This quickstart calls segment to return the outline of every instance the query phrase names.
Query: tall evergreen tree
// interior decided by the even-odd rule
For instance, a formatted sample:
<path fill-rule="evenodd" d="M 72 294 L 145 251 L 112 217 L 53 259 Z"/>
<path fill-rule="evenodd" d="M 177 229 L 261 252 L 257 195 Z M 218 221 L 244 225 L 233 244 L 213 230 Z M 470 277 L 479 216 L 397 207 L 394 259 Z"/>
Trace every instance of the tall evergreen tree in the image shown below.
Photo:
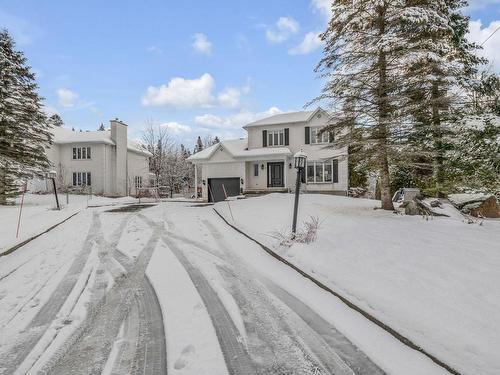
<path fill-rule="evenodd" d="M 197 141 L 195 147 L 195 153 L 198 152 L 202 151 L 204 149 L 204 145 L 202 140 L 200 136 L 198 136 Z"/>
<path fill-rule="evenodd" d="M 332 0 L 332 15 L 327 29 L 320 37 L 325 42 L 324 55 L 315 70 L 328 80 L 321 94 L 316 100 L 329 100 L 335 124 L 324 130 L 329 131 L 348 126 L 354 121 L 356 127 L 360 129 L 355 140 L 348 135 L 337 137 L 338 144 L 348 145 L 357 142 L 352 149 L 364 155 L 365 162 L 378 170 L 380 181 L 382 209 L 393 210 L 390 187 L 389 162 L 397 152 L 395 137 L 399 131 L 401 114 L 397 110 L 401 81 L 397 65 L 405 40 L 400 31 L 399 15 L 404 5 L 404 0 L 386 0 L 382 1 L 362 0 L 357 1 L 345 0 Z"/>
<path fill-rule="evenodd" d="M 479 65 L 486 62 L 475 55 L 476 45 L 467 41 L 466 36 L 468 29 L 468 18 L 461 13 L 461 7 L 467 4 L 464 0 L 408 0 L 405 9 L 401 12 L 402 30 L 407 37 L 406 49 L 408 58 L 401 60 L 401 69 L 404 73 L 404 93 L 407 99 L 402 106 L 411 118 L 412 126 L 408 127 L 410 132 L 404 154 L 407 158 L 399 161 L 405 168 L 410 167 L 414 174 L 428 177 L 438 195 L 442 195 L 446 185 L 445 165 L 446 155 L 452 146 L 449 141 L 453 132 L 453 122 L 459 113 L 463 100 L 457 93 L 457 89 L 475 80 Z"/>
<path fill-rule="evenodd" d="M 21 180 L 45 172 L 49 169 L 50 164 L 46 156 L 45 149 L 50 146 L 52 139 L 50 130 L 51 126 L 43 110 L 42 99 L 37 92 L 38 87 L 35 81 L 35 76 L 31 71 L 22 52 L 15 50 L 15 43 L 7 31 L 3 29 L 0 33 L 0 204 L 5 203 L 7 198 L 17 196 Z"/>
<path fill-rule="evenodd" d="M 52 114 L 48 119 L 49 124 L 54 127 L 61 127 L 65 124 L 64 123 L 61 117 L 57 114 Z"/>

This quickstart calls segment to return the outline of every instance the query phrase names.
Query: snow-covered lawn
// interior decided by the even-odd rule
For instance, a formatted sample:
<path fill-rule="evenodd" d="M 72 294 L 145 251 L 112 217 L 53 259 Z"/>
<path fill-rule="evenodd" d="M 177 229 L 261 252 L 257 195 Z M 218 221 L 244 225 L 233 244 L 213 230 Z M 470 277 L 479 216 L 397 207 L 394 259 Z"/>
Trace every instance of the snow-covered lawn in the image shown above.
<path fill-rule="evenodd" d="M 300 199 L 299 222 L 311 216 L 319 217 L 321 224 L 317 241 L 309 245 L 295 244 L 289 248 L 280 248 L 272 232 L 290 230 L 293 206 L 293 195 L 273 194 L 267 196 L 230 202 L 235 224 L 272 248 L 290 261 L 329 285 L 350 300 L 464 374 L 500 374 L 500 360 L 497 352 L 500 345 L 500 294 L 497 289 L 500 284 L 500 221 L 486 221 L 481 225 L 464 223 L 459 216 L 426 220 L 417 216 L 402 216 L 373 208 L 380 205 L 377 201 L 322 195 L 302 195 Z M 216 209 L 231 221 L 227 201 L 216 204 Z"/>
<path fill-rule="evenodd" d="M 16 238 L 16 232 L 20 209 L 20 198 L 16 199 L 16 205 L 0 206 L 0 253 L 14 245 L 42 232 L 52 226 L 67 218 L 73 214 L 87 207 L 87 205 L 101 205 L 117 203 L 136 202 L 136 198 L 128 197 L 116 199 L 94 196 L 90 199 L 84 195 L 69 195 L 69 204 L 66 204 L 66 194 L 59 195 L 59 199 L 61 210 L 59 211 L 55 209 L 56 205 L 54 195 L 50 194 L 44 195 L 30 194 L 26 194 L 24 198 L 19 234 L 18 238 Z"/>

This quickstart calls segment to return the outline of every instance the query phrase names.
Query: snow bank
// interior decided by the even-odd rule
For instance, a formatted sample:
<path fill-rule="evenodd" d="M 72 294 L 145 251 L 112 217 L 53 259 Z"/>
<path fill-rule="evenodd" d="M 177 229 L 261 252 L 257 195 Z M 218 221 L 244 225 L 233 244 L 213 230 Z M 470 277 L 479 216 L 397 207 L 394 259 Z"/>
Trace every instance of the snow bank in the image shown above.
<path fill-rule="evenodd" d="M 317 215 L 322 222 L 317 242 L 309 245 L 296 244 L 289 248 L 278 248 L 272 232 L 290 229 L 293 211 L 293 195 L 274 194 L 262 197 L 230 202 L 236 225 L 270 246 L 290 261 L 329 285 L 350 300 L 464 374 L 500 374 L 500 360 L 496 352 L 500 344 L 500 296 L 498 292 L 500 259 L 500 222 L 489 221 L 480 225 L 467 225 L 457 218 L 435 218 L 427 221 L 419 217 L 399 216 L 389 212 L 374 209 L 378 201 L 321 195 L 301 195 L 298 221 Z M 216 204 L 217 210 L 231 220 L 226 203 Z"/>
<path fill-rule="evenodd" d="M 16 231 L 20 209 L 20 198 L 17 198 L 15 205 L 9 206 L 0 206 L 0 253 L 17 244 L 46 230 L 50 227 L 58 223 L 90 205 L 101 205 L 134 202 L 137 200 L 131 197 L 117 198 L 119 199 L 93 196 L 90 200 L 87 196 L 81 195 L 69 195 L 69 204 L 66 204 L 66 194 L 59 194 L 59 201 L 62 209 L 60 211 L 55 209 L 56 205 L 54 195 L 50 194 L 44 195 L 30 194 L 26 194 L 24 198 L 24 203 L 22 211 L 20 229 L 18 238 L 16 238 Z"/>

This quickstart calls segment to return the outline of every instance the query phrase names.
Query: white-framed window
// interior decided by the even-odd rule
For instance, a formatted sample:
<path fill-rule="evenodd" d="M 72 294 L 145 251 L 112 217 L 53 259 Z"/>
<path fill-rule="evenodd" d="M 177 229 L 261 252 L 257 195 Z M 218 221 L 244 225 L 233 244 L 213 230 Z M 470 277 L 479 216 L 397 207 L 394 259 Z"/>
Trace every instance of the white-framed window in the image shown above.
<path fill-rule="evenodd" d="M 141 189 L 142 187 L 142 176 L 135 176 L 134 179 L 135 189 L 138 190 L 136 189 Z"/>
<path fill-rule="evenodd" d="M 334 173 L 338 173 L 337 170 L 338 160 L 332 160 L 328 161 L 307 161 L 306 174 L 306 183 L 327 183 L 338 182 L 338 177 L 333 175 Z"/>
<path fill-rule="evenodd" d="M 72 159 L 75 160 L 87 159 L 91 159 L 91 148 L 89 147 L 73 147 L 72 152 Z"/>
<path fill-rule="evenodd" d="M 311 127 L 310 131 L 311 133 L 310 140 L 311 144 L 322 143 L 329 143 L 329 132 L 324 132 L 320 134 L 319 134 L 322 128 L 323 127 Z"/>
<path fill-rule="evenodd" d="M 73 186 L 92 186 L 91 172 L 73 172 Z"/>
<path fill-rule="evenodd" d="M 276 130 L 268 131 L 267 135 L 268 139 L 267 146 L 283 146 L 285 142 L 284 141 L 284 129 L 280 129 L 282 130 Z"/>
<path fill-rule="evenodd" d="M 259 175 L 259 164 L 254 164 L 254 177 L 258 177 Z"/>

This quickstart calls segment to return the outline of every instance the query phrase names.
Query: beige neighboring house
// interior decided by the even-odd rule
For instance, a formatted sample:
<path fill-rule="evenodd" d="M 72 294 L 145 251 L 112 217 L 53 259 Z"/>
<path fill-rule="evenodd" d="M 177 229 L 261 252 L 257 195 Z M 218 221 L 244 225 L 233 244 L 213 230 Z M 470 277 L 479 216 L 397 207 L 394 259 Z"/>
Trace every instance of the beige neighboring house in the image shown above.
<path fill-rule="evenodd" d="M 247 132 L 247 139 L 223 141 L 191 156 L 187 159 L 196 166 L 194 173 L 202 175 L 202 196 L 205 201 L 219 201 L 225 199 L 224 188 L 228 197 L 243 194 L 275 192 L 286 192 L 294 190 L 296 181 L 296 171 L 293 165 L 293 155 L 301 149 L 307 154 L 306 181 L 302 188 L 308 192 L 317 192 L 346 195 L 348 188 L 348 171 L 347 148 L 337 148 L 334 144 L 333 134 L 324 133 L 318 136 L 319 130 L 329 123 L 329 113 L 319 108 L 313 111 L 305 111 L 279 114 L 248 124 L 243 127 Z"/>
<path fill-rule="evenodd" d="M 136 195 L 139 188 L 148 186 L 150 180 L 149 165 L 149 159 L 152 155 L 135 142 L 129 139 L 127 135 L 128 126 L 119 120 L 110 120 L 110 129 L 103 131 L 76 132 L 62 127 L 53 129 L 54 138 L 52 147 L 47 150 L 47 155 L 57 176 L 56 180 L 58 187 L 73 187 L 77 189 L 84 188 L 96 195 L 117 196 Z M 47 180 L 32 180 L 28 185 L 29 190 L 35 192 L 50 191 L 51 187 Z"/>

